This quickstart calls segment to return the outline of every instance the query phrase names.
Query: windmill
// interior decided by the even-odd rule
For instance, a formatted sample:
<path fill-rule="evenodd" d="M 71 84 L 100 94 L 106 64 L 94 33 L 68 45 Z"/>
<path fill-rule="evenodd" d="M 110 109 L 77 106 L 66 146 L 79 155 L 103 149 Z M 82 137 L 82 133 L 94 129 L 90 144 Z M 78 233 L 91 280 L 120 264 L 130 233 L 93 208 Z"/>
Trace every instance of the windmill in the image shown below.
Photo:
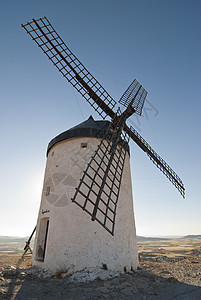
<path fill-rule="evenodd" d="M 120 98 L 119 103 L 125 108 L 123 112 L 117 107 L 117 103 L 107 92 L 104 88 L 91 74 L 70 50 L 54 29 L 46 17 L 37 20 L 33 20 L 22 26 L 47 56 L 63 76 L 86 100 L 103 119 L 109 117 L 111 121 L 105 121 L 99 134 L 100 138 L 100 142 L 90 158 L 71 199 L 73 202 L 90 216 L 92 221 L 96 221 L 113 236 L 115 235 L 115 224 L 117 209 L 117 205 L 121 188 L 122 178 L 129 139 L 131 139 L 145 152 L 152 161 L 174 185 L 183 197 L 185 197 L 185 191 L 184 186 L 180 178 L 172 169 L 151 147 L 133 127 L 128 127 L 126 120 L 134 114 L 141 115 L 147 92 L 137 80 L 134 80 Z M 54 140 L 49 143 L 48 151 L 56 144 Z"/>

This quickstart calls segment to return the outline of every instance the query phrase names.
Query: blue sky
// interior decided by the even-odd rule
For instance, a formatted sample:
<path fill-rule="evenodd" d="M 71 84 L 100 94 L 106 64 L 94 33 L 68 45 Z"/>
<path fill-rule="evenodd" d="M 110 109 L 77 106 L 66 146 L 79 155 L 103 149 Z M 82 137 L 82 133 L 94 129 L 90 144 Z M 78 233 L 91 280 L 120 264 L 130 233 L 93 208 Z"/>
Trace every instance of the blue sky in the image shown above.
<path fill-rule="evenodd" d="M 95 119 L 100 118 L 93 110 L 64 79 L 21 27 L 21 23 L 46 16 L 67 45 L 117 102 L 134 77 L 148 90 L 148 98 L 142 118 L 132 117 L 130 122 L 148 142 L 167 162 L 182 179 L 186 188 L 186 197 L 185 201 L 167 179 L 150 161 L 137 145 L 131 142 L 131 165 L 136 226 L 138 235 L 180 235 L 201 233 L 201 203 L 200 190 L 201 176 L 200 139 L 201 117 L 200 83 L 201 75 L 201 2 L 194 0 L 165 1 L 161 0 L 121 0 L 82 1 L 46 0 L 26 1 L 0 0 L 0 32 L 1 36 L 0 77 L 1 86 L 0 93 L 0 123 L 1 137 L 0 174 L 1 186 L 0 235 L 15 235 L 22 236 L 30 234 L 36 223 L 40 201 L 46 157 L 47 144 L 56 135 L 85 120 L 92 114 Z"/>

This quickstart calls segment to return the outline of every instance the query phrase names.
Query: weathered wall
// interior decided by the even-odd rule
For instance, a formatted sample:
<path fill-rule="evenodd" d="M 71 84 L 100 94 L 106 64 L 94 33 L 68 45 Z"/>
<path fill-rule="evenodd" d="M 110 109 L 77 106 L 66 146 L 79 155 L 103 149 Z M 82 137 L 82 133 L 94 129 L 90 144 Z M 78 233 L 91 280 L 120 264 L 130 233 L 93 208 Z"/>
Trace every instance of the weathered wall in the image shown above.
<path fill-rule="evenodd" d="M 118 204 L 114 236 L 112 236 L 96 221 L 92 222 L 90 216 L 74 203 L 72 203 L 71 198 L 86 166 L 86 164 L 100 141 L 96 138 L 75 138 L 58 143 L 52 148 L 48 154 L 40 209 L 38 219 L 33 258 L 33 265 L 45 267 L 54 272 L 63 270 L 72 273 L 91 267 L 101 267 L 105 263 L 108 269 L 121 272 L 126 268 L 127 270 L 136 269 L 138 265 L 138 258 L 136 236 L 134 218 L 131 180 L 129 155 L 127 153 Z M 45 256 L 44 261 L 38 261 L 41 257 L 41 247 L 44 249 L 45 227 L 49 218 L 49 225 Z M 87 143 L 87 148 L 81 148 L 81 143 Z"/>

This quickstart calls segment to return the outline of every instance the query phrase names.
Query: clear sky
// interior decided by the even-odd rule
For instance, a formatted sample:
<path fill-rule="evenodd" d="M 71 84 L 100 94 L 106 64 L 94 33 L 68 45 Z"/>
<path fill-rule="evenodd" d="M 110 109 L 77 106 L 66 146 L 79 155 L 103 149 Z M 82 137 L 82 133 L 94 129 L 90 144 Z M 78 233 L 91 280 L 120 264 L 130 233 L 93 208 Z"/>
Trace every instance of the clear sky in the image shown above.
<path fill-rule="evenodd" d="M 201 124 L 201 1 L 191 0 L 76 0 L 39 0 L 32 1 L 24 0 L 0 0 L 0 86 L 0 130 L 1 134 L 0 177 L 1 186 L 0 207 L 0 235 L 12 235 L 25 236 L 30 234 L 36 223 L 40 201 L 46 158 L 46 151 L 48 143 L 53 137 L 85 120 L 92 114 L 95 119 L 101 119 L 62 76 L 21 27 L 21 23 L 46 16 L 67 45 L 111 95 L 117 101 L 135 77 L 149 92 L 142 117 L 131 117 L 130 122 L 149 143 L 167 162 L 182 179 L 186 188 L 186 197 L 184 201 L 175 188 L 168 180 L 152 163 L 139 147 L 131 142 L 131 165 L 136 226 L 138 235 L 180 235 L 201 233 L 201 198 L 200 194 L 201 176 L 201 138 L 200 134 Z"/>

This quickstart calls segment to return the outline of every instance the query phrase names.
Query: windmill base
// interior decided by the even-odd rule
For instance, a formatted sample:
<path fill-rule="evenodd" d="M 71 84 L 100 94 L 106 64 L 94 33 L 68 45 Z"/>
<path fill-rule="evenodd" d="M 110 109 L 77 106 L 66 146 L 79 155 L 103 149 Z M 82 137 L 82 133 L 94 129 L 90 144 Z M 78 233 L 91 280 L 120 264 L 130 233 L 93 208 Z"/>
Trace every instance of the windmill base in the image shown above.
<path fill-rule="evenodd" d="M 55 218 L 54 215 L 57 215 L 58 209 L 51 208 L 51 215 L 47 218 L 41 218 L 40 225 L 36 238 L 33 256 L 33 266 L 44 268 L 53 274 L 64 273 L 71 275 L 79 272 L 84 273 L 88 272 L 93 274 L 91 276 L 99 270 L 105 270 L 120 273 L 132 271 L 136 270 L 139 264 L 135 231 L 132 225 L 130 224 L 122 229 L 121 223 L 125 221 L 125 217 L 121 218 L 121 213 L 117 214 L 116 234 L 112 236 L 96 222 L 92 222 L 89 216 L 73 203 L 68 208 L 68 215 L 65 210 L 60 209 L 60 218 Z M 41 258 L 41 244 L 45 230 L 41 227 L 41 223 L 44 228 L 48 220 L 50 221 L 48 240 L 48 244 L 46 248 L 45 258 Z M 126 211 L 128 206 L 123 206 Z M 120 203 L 120 213 L 122 211 Z M 60 227 L 60 231 L 56 229 Z"/>

